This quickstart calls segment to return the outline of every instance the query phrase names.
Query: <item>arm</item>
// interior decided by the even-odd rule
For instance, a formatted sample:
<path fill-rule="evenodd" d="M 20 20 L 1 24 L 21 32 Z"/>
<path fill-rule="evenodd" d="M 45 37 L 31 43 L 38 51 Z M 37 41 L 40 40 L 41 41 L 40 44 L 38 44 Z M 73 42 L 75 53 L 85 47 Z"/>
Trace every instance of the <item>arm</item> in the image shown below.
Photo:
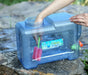
<path fill-rule="evenodd" d="M 43 19 L 47 16 L 51 14 L 64 7 L 68 5 L 74 1 L 76 0 L 54 0 L 53 3 L 52 3 L 40 13 L 37 17 L 35 22 L 42 22 Z"/>
<path fill-rule="evenodd" d="M 76 0 L 54 0 L 53 3 L 52 3 L 40 13 L 37 17 L 35 21 L 35 23 L 42 23 L 43 19 L 47 16 L 51 14 L 64 7 L 68 5 L 74 1 Z M 36 44 L 38 44 L 38 40 L 36 39 L 38 39 L 36 34 L 35 33 L 34 37 L 36 41 Z M 42 39 L 41 35 L 40 36 Z"/>

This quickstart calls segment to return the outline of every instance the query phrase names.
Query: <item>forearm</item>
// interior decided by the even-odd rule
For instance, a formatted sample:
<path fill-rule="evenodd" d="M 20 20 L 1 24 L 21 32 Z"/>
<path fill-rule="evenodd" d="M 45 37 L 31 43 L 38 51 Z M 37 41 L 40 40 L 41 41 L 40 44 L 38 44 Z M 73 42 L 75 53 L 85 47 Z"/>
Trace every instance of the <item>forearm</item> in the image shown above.
<path fill-rule="evenodd" d="M 68 5 L 74 1 L 76 0 L 54 0 L 53 3 L 52 3 L 39 14 L 38 17 L 42 18 L 43 19 L 47 16 L 51 14 L 64 7 Z"/>

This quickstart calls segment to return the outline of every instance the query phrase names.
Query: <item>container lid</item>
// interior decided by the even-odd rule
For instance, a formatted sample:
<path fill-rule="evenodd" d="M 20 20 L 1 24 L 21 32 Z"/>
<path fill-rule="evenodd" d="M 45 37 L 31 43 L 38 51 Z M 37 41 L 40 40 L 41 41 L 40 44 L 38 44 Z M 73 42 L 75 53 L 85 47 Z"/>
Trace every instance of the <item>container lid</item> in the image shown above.
<path fill-rule="evenodd" d="M 52 24 L 56 27 L 62 26 L 74 24 L 72 22 L 71 23 L 69 19 L 74 15 L 64 12 L 62 13 L 57 13 L 50 15 L 45 18 L 48 22 Z"/>
<path fill-rule="evenodd" d="M 64 12 L 62 13 L 56 13 L 48 16 L 48 19 L 52 20 L 54 22 L 59 22 L 68 20 L 74 15 Z"/>
<path fill-rule="evenodd" d="M 33 29 L 42 27 L 51 26 L 53 24 L 49 23 L 48 22 L 45 18 L 42 23 L 35 23 L 36 17 L 30 17 L 26 19 L 25 22 L 25 27 L 27 27 Z"/>
<path fill-rule="evenodd" d="M 36 17 L 30 17 L 26 19 L 25 22 L 25 27 L 27 27 L 31 29 L 38 28 L 42 26 L 42 23 L 35 23 L 35 21 Z"/>

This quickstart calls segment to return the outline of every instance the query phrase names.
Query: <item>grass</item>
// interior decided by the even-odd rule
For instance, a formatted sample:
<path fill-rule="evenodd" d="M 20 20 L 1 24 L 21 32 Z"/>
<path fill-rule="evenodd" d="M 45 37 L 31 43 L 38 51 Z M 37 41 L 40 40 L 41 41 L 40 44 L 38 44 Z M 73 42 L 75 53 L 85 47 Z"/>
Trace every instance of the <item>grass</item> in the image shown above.
<path fill-rule="evenodd" d="M 0 2 L 4 4 L 9 5 L 15 4 L 23 1 L 55 1 L 53 0 L 0 0 Z M 84 6 L 84 5 L 88 5 L 88 0 L 74 0 L 76 1 L 72 4 L 80 4 Z"/>
<path fill-rule="evenodd" d="M 82 5 L 83 6 L 87 6 L 88 4 L 88 0 L 74 0 L 76 1 L 72 4 Z"/>
<path fill-rule="evenodd" d="M 7 4 L 5 5 L 10 5 L 22 2 L 23 1 L 29 1 L 27 0 L 0 0 L 0 3 Z"/>
<path fill-rule="evenodd" d="M 82 63 L 83 62 L 85 66 L 85 68 L 84 68 L 87 73 L 87 75 L 88 75 L 88 60 L 85 59 L 88 59 L 88 50 L 85 50 L 85 55 L 84 53 L 85 57 L 83 61 L 81 58 Z"/>

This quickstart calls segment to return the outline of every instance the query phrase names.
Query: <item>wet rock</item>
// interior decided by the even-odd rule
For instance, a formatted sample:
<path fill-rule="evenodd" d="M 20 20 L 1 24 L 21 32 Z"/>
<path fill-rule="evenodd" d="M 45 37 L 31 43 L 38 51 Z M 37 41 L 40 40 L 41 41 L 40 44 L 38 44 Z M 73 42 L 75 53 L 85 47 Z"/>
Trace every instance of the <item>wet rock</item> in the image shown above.
<path fill-rule="evenodd" d="M 0 65 L 3 64 L 7 64 L 7 60 L 4 55 L 0 53 Z"/>
<path fill-rule="evenodd" d="M 84 45 L 82 49 L 83 50 L 88 49 L 88 33 L 87 35 L 88 31 L 88 27 L 86 27 L 82 26 L 82 33 L 80 39 L 83 43 Z"/>
<path fill-rule="evenodd" d="M 11 62 L 12 66 L 18 69 L 22 68 L 22 65 L 16 56 Z"/>
<path fill-rule="evenodd" d="M 37 68 L 38 71 L 41 71 L 47 73 L 53 73 L 57 75 L 69 75 L 82 74 L 86 72 L 82 69 L 85 69 L 83 68 L 84 66 L 80 60 L 78 59 L 79 60 L 67 61 L 69 60 L 58 61 L 54 62 L 41 65 L 40 64 Z M 78 71 L 79 70 L 81 71 Z"/>
<path fill-rule="evenodd" d="M 35 75 L 35 73 L 38 74 L 39 72 L 39 75 L 44 75 L 42 74 L 47 75 L 49 74 L 47 73 L 51 73 L 48 75 L 73 75 L 78 74 L 82 75 L 83 74 L 84 75 L 85 72 L 85 75 L 86 75 L 86 72 L 84 70 L 84 65 L 79 59 L 70 61 L 68 60 L 64 60 L 52 62 L 44 64 L 38 65 L 38 67 L 37 68 L 28 70 L 24 69 L 22 65 L 19 61 L 17 57 L 17 52 L 9 52 L 7 53 L 3 53 L 4 58 L 5 56 L 6 61 L 2 63 L 4 65 L 13 69 L 14 69 L 21 74 L 26 75 Z"/>
<path fill-rule="evenodd" d="M 0 10 L 5 7 L 7 6 L 1 3 L 0 4 Z"/>
<path fill-rule="evenodd" d="M 10 48 L 0 47 L 1 52 L 2 51 Z"/>
<path fill-rule="evenodd" d="M 14 70 L 8 67 L 1 65 L 0 66 L 0 75 L 21 75 Z"/>
<path fill-rule="evenodd" d="M 3 56 L 3 54 L 0 54 L 0 62 L 2 60 Z"/>
<path fill-rule="evenodd" d="M 0 31 L 0 52 L 3 51 L 8 50 L 6 51 L 16 50 L 16 42 L 15 29 L 4 29 Z"/>

